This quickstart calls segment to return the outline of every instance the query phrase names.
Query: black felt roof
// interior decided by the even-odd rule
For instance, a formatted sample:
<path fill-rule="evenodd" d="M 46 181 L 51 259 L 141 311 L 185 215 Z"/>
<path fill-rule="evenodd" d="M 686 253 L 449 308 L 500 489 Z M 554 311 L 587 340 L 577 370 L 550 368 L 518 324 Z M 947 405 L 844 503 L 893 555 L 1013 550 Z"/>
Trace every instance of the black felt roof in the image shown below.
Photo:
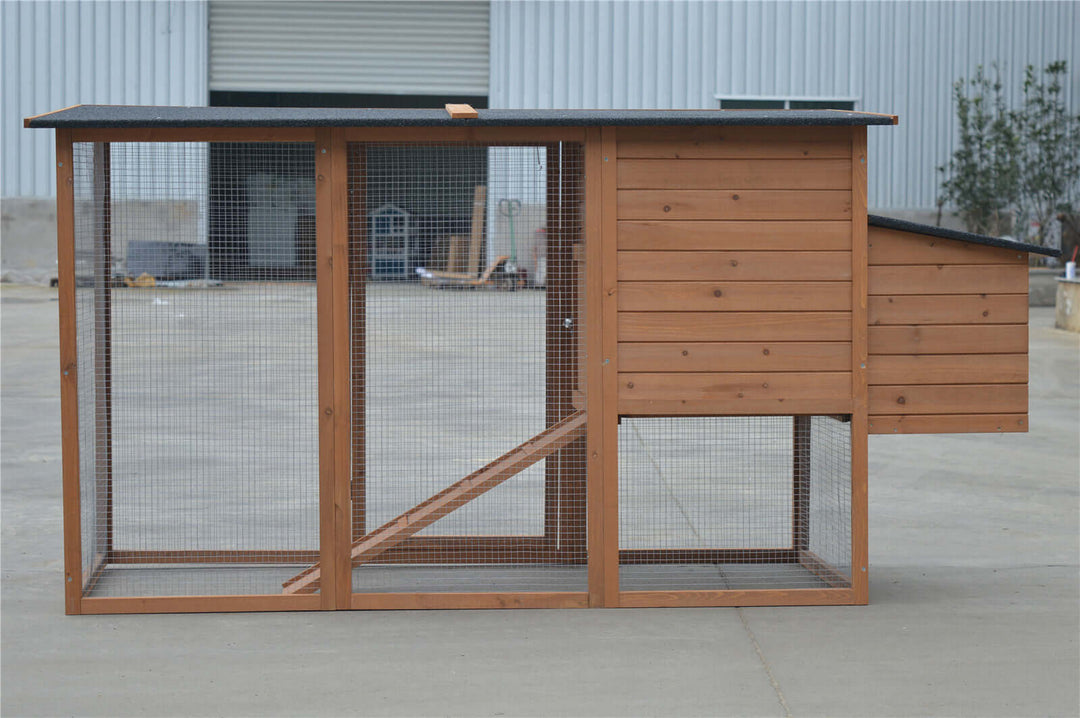
<path fill-rule="evenodd" d="M 495 109 L 479 110 L 475 119 L 452 119 L 444 109 L 291 108 L 80 105 L 25 119 L 25 126 L 35 128 L 206 127 L 276 127 L 321 126 L 413 127 L 422 126 L 525 126 L 674 125 L 847 126 L 896 124 L 895 116 L 839 110 L 525 110 Z"/>
<path fill-rule="evenodd" d="M 868 215 L 868 224 L 872 226 L 966 242 L 996 247 L 1000 247 L 1053 257 L 1061 257 L 1060 250 L 1025 243 L 1002 238 L 998 238 L 949 229 L 877 215 Z"/>

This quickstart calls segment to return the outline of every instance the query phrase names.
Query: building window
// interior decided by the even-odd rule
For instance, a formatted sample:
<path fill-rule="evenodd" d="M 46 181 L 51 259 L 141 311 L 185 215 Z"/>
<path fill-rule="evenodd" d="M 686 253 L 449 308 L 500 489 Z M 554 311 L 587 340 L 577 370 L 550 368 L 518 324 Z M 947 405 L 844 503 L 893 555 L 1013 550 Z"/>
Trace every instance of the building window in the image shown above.
<path fill-rule="evenodd" d="M 835 99 L 814 97 L 794 98 L 749 96 L 717 96 L 720 109 L 743 110 L 780 110 L 784 109 L 801 110 L 831 109 L 836 110 L 854 110 L 856 105 L 856 98 Z"/>

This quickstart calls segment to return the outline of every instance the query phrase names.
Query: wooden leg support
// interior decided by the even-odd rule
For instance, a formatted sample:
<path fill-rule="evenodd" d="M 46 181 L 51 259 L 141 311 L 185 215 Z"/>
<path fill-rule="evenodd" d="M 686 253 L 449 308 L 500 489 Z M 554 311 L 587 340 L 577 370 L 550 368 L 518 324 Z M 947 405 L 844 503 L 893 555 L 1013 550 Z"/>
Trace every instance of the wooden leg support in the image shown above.
<path fill-rule="evenodd" d="M 457 509 L 544 458 L 560 450 L 584 434 L 586 419 L 585 411 L 578 411 L 507 453 L 385 524 L 352 544 L 351 555 L 353 564 L 365 562 L 387 551 Z M 311 593 L 317 590 L 321 575 L 321 565 L 317 563 L 283 583 L 284 594 Z"/>

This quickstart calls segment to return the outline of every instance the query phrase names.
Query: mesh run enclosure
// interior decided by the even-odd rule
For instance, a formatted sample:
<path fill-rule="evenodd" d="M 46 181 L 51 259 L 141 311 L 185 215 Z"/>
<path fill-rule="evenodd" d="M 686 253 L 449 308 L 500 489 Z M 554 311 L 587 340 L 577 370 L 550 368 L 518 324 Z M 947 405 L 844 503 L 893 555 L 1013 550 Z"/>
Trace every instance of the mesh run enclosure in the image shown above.
<path fill-rule="evenodd" d="M 315 281 L 284 281 L 287 275 L 314 277 L 313 257 L 295 251 L 313 237 L 314 173 L 312 144 L 78 143 L 74 147 L 75 234 L 79 420 L 79 455 L 84 594 L 89 597 L 272 594 L 300 567 L 317 559 L 319 547 L 318 417 Z M 207 254 L 215 246 L 216 264 L 245 279 L 226 284 L 214 278 Z"/>
<path fill-rule="evenodd" d="M 84 591 L 86 597 L 309 594 L 321 591 L 314 144 L 308 143 L 79 143 L 74 146 L 77 337 L 80 383 L 80 488 Z M 557 143 L 537 146 L 360 144 L 349 144 L 349 328 L 353 588 L 357 593 L 586 591 L 585 444 L 581 286 L 583 279 L 581 145 Z"/>
<path fill-rule="evenodd" d="M 624 591 L 642 591 L 843 588 L 851 585 L 851 442 L 849 418 L 825 416 L 623 418 L 620 427 L 620 588 Z"/>

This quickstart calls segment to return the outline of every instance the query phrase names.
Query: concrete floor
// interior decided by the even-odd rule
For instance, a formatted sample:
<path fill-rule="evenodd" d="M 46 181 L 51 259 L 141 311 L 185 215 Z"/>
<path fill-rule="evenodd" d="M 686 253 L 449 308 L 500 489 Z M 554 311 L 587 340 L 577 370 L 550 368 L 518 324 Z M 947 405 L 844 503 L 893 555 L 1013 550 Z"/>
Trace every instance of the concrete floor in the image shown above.
<path fill-rule="evenodd" d="M 0 286 L 3 337 L 2 386 L 2 693 L 0 711 L 5 715 L 852 715 L 1079 715 L 1080 633 L 1078 431 L 1080 427 L 1080 348 L 1077 336 L 1052 329 L 1053 309 L 1034 308 L 1031 315 L 1031 434 L 872 437 L 870 511 L 871 605 L 867 607 L 645 610 L 420 612 L 64 617 L 62 596 L 59 423 L 55 289 Z"/>

